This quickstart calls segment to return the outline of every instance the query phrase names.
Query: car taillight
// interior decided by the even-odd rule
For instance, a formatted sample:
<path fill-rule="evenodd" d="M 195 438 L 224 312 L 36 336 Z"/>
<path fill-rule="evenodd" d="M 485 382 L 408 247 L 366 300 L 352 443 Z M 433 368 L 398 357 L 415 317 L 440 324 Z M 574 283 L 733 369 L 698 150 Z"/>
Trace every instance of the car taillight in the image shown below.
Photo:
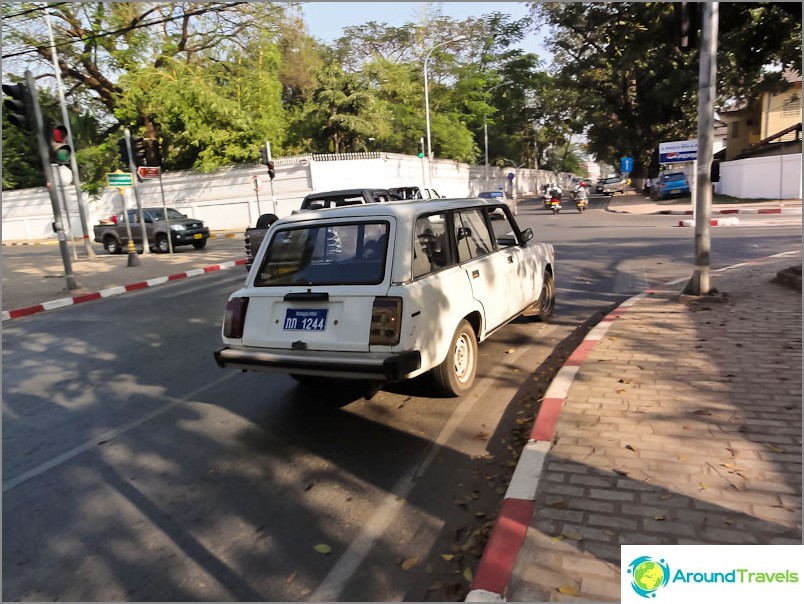
<path fill-rule="evenodd" d="M 383 345 L 392 346 L 398 344 L 400 337 L 402 306 L 402 299 L 395 297 L 376 297 L 373 304 L 370 331 L 369 345 Z"/>
<path fill-rule="evenodd" d="M 234 298 L 228 301 L 226 308 L 223 333 L 224 337 L 238 339 L 242 338 L 246 314 L 249 298 Z"/>

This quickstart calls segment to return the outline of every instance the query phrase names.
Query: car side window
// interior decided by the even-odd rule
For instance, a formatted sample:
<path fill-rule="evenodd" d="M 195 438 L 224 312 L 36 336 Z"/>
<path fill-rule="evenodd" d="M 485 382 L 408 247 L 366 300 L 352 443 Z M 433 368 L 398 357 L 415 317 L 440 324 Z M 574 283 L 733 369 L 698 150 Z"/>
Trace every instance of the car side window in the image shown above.
<path fill-rule="evenodd" d="M 454 220 L 455 238 L 458 250 L 458 258 L 461 263 L 489 254 L 494 248 L 491 235 L 482 209 L 479 208 L 457 212 Z"/>
<path fill-rule="evenodd" d="M 501 249 L 517 245 L 516 230 L 507 213 L 503 213 L 503 217 L 502 220 L 495 221 L 492 226 L 498 250 Z"/>
<path fill-rule="evenodd" d="M 422 215 L 416 220 L 413 247 L 412 270 L 413 278 L 421 277 L 452 265 L 447 227 L 446 214 Z"/>

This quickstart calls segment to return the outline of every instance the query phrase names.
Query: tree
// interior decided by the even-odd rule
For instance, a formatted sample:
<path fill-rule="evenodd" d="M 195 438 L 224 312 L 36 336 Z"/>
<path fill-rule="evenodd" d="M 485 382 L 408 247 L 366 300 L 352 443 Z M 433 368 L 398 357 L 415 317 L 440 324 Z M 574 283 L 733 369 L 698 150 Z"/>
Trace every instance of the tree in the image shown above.
<path fill-rule="evenodd" d="M 551 47 L 555 54 L 558 82 L 562 88 L 582 91 L 579 108 L 586 123 L 589 148 L 600 160 L 614 163 L 624 154 L 634 158 L 634 176 L 638 178 L 657 167 L 657 149 L 660 142 L 694 137 L 697 129 L 697 87 L 698 67 L 697 52 L 684 52 L 678 48 L 672 27 L 672 3 L 531 3 L 531 9 L 537 21 L 552 28 Z M 718 88 L 721 99 L 749 94 L 769 78 L 763 67 L 773 63 L 800 68 L 801 43 L 800 10 L 797 16 L 773 3 L 720 3 L 721 29 L 718 59 Z"/>

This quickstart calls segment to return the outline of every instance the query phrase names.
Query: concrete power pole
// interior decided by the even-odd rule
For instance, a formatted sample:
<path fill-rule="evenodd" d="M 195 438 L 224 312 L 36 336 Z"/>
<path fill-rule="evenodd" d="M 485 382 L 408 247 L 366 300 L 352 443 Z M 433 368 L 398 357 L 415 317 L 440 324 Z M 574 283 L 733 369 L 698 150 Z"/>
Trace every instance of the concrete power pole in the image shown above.
<path fill-rule="evenodd" d="M 96 257 L 90 239 L 86 208 L 84 203 L 75 152 L 76 148 L 73 137 L 67 109 L 54 37 L 50 17 L 49 10 L 45 10 L 45 15 L 49 33 L 52 57 L 59 96 L 63 123 L 67 129 L 68 143 L 73 150 L 70 159 L 71 167 L 82 229 L 84 249 L 88 258 Z"/>
<path fill-rule="evenodd" d="M 717 69 L 716 64 L 719 6 L 718 2 L 704 3 L 703 9 L 704 13 L 699 63 L 698 143 L 697 158 L 695 238 L 695 263 L 693 276 L 686 286 L 684 292 L 689 295 L 702 296 L 712 294 L 710 278 L 710 255 L 711 251 L 710 220 L 712 197 L 711 168 L 713 157 L 714 119 Z"/>

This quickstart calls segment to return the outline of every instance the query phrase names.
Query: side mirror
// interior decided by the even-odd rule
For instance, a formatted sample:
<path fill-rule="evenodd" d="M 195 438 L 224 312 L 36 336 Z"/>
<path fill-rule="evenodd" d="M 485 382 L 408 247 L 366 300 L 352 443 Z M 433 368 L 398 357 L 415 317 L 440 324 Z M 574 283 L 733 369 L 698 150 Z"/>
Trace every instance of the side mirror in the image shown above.
<path fill-rule="evenodd" d="M 457 240 L 460 241 L 466 238 L 471 237 L 472 234 L 471 229 L 467 228 L 459 228 L 457 231 Z"/>
<path fill-rule="evenodd" d="M 525 230 L 521 232 L 521 236 L 522 242 L 523 244 L 529 241 L 533 238 L 533 232 L 531 227 L 525 229 Z"/>

